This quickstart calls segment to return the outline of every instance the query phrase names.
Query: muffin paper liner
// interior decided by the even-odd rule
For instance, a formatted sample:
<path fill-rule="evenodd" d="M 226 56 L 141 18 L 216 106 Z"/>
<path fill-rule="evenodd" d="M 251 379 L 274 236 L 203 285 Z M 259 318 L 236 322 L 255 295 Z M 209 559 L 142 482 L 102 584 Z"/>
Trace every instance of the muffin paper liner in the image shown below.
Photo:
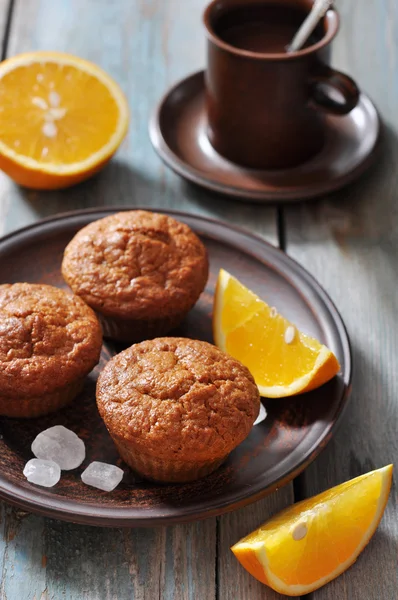
<path fill-rule="evenodd" d="M 102 315 L 101 313 L 96 312 L 103 330 L 103 336 L 120 342 L 130 343 L 134 343 L 157 337 L 162 337 L 178 326 L 185 316 L 186 313 L 160 319 L 145 320 L 131 319 L 119 319 Z"/>
<path fill-rule="evenodd" d="M 0 415 L 3 416 L 17 418 L 32 418 L 51 413 L 56 411 L 62 408 L 71 402 L 81 391 L 84 384 L 85 376 L 52 392 L 35 397 L 16 398 L 12 398 L 0 395 Z"/>
<path fill-rule="evenodd" d="M 155 481 L 173 483 L 180 483 L 187 482 L 199 479 L 213 472 L 226 460 L 227 456 L 200 462 L 195 462 L 169 459 L 171 460 L 160 459 L 142 451 L 112 438 L 120 455 L 124 461 L 135 471 L 144 477 Z"/>

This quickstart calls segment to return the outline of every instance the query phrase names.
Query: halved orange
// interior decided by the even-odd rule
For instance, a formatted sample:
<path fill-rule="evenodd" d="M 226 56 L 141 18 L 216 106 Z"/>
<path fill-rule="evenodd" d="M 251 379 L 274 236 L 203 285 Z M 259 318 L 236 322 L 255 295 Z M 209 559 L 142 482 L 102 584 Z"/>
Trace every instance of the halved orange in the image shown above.
<path fill-rule="evenodd" d="M 277 514 L 259 528 L 241 540 L 231 548 L 237 559 L 250 574 L 276 591 L 289 596 L 298 596 L 310 593 L 335 578 L 352 565 L 371 538 L 377 528 L 385 509 L 391 487 L 393 466 L 389 465 L 339 485 L 312 498 L 305 500 L 290 507 Z"/>
<path fill-rule="evenodd" d="M 122 91 L 113 79 L 93 63 L 68 54 L 53 52 L 31 52 L 13 57 L 0 63 L 0 168 L 18 183 L 31 188 L 44 189 L 62 188 L 80 182 L 97 172 L 112 156 L 125 136 L 128 126 L 128 105 Z"/>
<path fill-rule="evenodd" d="M 296 327 L 237 280 L 224 270 L 220 270 L 216 288 L 213 313 L 213 334 L 216 345 L 240 361 L 250 369 L 262 396 L 273 398 L 290 396 L 308 391 L 320 386 L 335 376 L 340 368 L 338 361 L 332 351 L 315 339 L 310 337 L 299 331 Z"/>

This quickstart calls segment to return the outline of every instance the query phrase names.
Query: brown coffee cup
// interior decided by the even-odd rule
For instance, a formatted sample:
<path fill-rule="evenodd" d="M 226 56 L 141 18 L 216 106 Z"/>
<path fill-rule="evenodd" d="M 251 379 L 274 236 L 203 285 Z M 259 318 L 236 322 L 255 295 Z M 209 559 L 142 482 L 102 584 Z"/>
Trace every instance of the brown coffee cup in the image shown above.
<path fill-rule="evenodd" d="M 312 43 L 300 51 L 288 53 L 280 45 L 283 35 L 293 34 L 312 7 L 314 0 L 252 0 L 213 0 L 204 11 L 204 20 L 207 36 L 207 69 L 205 75 L 209 141 L 222 156 L 239 165 L 260 169 L 276 169 L 293 167 L 308 160 L 321 150 L 325 139 L 325 114 L 345 115 L 358 104 L 359 90 L 351 78 L 329 66 L 331 43 L 339 29 L 339 17 L 335 8 L 330 9 L 317 28 Z M 266 34 L 262 38 L 261 19 L 256 17 L 256 10 L 263 19 Z"/>

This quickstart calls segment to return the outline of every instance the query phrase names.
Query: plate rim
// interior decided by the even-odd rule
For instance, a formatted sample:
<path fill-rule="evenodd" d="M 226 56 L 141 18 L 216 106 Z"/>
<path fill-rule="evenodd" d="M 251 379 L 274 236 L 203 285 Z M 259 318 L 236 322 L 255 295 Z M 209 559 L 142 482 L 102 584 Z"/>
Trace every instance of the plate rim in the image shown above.
<path fill-rule="evenodd" d="M 153 147 L 165 165 L 182 178 L 200 187 L 217 193 L 223 196 L 229 195 L 242 202 L 247 201 L 264 204 L 292 203 L 313 199 L 337 191 L 353 182 L 363 174 L 374 162 L 380 149 L 382 137 L 382 124 L 379 112 L 371 98 L 362 91 L 359 98 L 365 99 L 371 106 L 375 112 L 377 124 L 373 145 L 366 158 L 350 171 L 334 180 L 330 185 L 320 184 L 316 186 L 303 187 L 303 191 L 276 190 L 272 191 L 265 191 L 247 190 L 231 185 L 221 183 L 205 177 L 202 172 L 185 162 L 171 149 L 162 132 L 159 116 L 169 97 L 180 87 L 189 80 L 205 76 L 205 70 L 201 69 L 180 79 L 167 89 L 152 111 L 148 125 L 149 136 Z"/>
<path fill-rule="evenodd" d="M 321 435 L 303 455 L 300 461 L 271 484 L 248 494 L 239 494 L 235 500 L 213 501 L 214 506 L 198 509 L 195 504 L 185 509 L 181 516 L 175 506 L 168 511 L 157 508 L 148 509 L 125 507 L 115 507 L 74 501 L 67 497 L 41 496 L 39 488 L 30 490 L 10 481 L 0 472 L 0 498 L 20 508 L 42 516 L 88 525 L 112 527 L 148 527 L 197 521 L 216 516 L 242 508 L 266 496 L 286 484 L 299 474 L 320 454 L 332 437 L 340 424 L 347 407 L 351 390 L 352 374 L 352 349 L 346 326 L 336 306 L 322 285 L 303 267 L 294 259 L 259 235 L 243 227 L 198 214 L 178 210 L 161 208 L 128 206 L 98 206 L 59 213 L 32 223 L 8 233 L 0 238 L 0 255 L 4 243 L 25 233 L 59 221 L 68 221 L 74 218 L 133 210 L 147 210 L 169 215 L 181 220 L 185 218 L 194 219 L 199 223 L 204 221 L 214 226 L 233 231 L 263 247 L 281 262 L 284 267 L 297 273 L 300 280 L 304 280 L 308 288 L 316 293 L 324 305 L 336 328 L 344 357 L 345 369 L 341 376 L 345 385 L 334 420 L 325 427 Z M 296 288 L 294 280 L 289 278 L 285 271 L 282 275 Z M 144 516 L 133 516 L 131 510 L 135 513 L 144 512 Z M 274 264 L 271 259 L 270 266 Z"/>

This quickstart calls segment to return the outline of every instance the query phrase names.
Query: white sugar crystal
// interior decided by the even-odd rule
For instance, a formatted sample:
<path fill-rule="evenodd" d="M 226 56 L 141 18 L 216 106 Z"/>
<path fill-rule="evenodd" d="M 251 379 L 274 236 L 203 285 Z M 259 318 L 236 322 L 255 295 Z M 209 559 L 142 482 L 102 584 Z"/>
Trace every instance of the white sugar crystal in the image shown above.
<path fill-rule="evenodd" d="M 81 476 L 82 481 L 87 485 L 106 491 L 113 491 L 121 481 L 124 474 L 123 470 L 116 466 L 102 462 L 94 461 L 84 471 Z"/>
<path fill-rule="evenodd" d="M 266 410 L 262 404 L 260 404 L 260 409 L 259 414 L 256 420 L 252 426 L 257 425 L 263 421 L 264 421 L 267 416 L 267 414 Z"/>
<path fill-rule="evenodd" d="M 43 460 L 35 458 L 28 461 L 24 468 L 23 473 L 29 482 L 46 487 L 52 487 L 60 480 L 61 472 L 60 467 L 54 462 L 50 460 Z"/>
<path fill-rule="evenodd" d="M 33 453 L 37 458 L 42 459 L 51 460 L 58 464 L 62 470 L 69 470 L 77 468 L 85 458 L 85 446 L 83 441 L 72 431 L 60 425 L 58 425 L 45 430 L 38 435 L 33 442 L 31 448 Z"/>

